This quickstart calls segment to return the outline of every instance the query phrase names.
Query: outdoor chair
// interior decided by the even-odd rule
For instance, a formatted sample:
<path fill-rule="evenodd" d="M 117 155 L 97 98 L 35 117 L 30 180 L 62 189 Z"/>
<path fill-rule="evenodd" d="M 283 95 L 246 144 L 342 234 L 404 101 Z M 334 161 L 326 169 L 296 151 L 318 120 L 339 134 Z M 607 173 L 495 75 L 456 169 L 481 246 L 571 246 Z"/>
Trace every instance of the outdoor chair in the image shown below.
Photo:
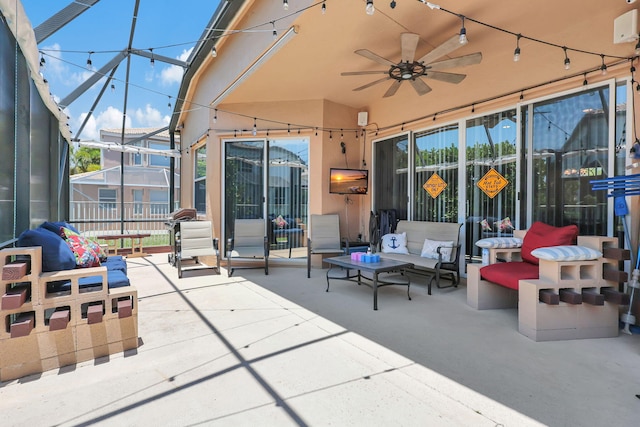
<path fill-rule="evenodd" d="M 244 268 L 262 268 L 262 266 L 252 266 L 232 267 L 232 260 L 239 260 L 243 262 L 251 261 L 263 261 L 264 265 L 265 275 L 268 275 L 269 242 L 265 232 L 265 219 L 236 219 L 234 229 L 233 237 L 228 239 L 226 252 L 228 276 L 230 277 L 235 269 Z"/>
<path fill-rule="evenodd" d="M 343 255 L 345 251 L 341 244 L 339 221 L 339 216 L 336 214 L 326 214 L 322 215 L 316 214 L 312 214 L 310 220 L 310 232 L 307 243 L 307 277 L 310 278 L 311 264 L 311 256 L 315 254 L 325 255 L 330 254 L 339 255 Z"/>
<path fill-rule="evenodd" d="M 179 235 L 176 239 L 176 265 L 178 269 L 178 277 L 182 279 L 182 274 L 184 270 L 207 269 L 215 269 L 218 275 L 220 271 L 219 238 L 213 238 L 211 221 L 186 221 L 181 223 L 180 231 Z M 210 266 L 200 261 L 200 258 L 206 256 L 216 256 L 216 266 Z"/>

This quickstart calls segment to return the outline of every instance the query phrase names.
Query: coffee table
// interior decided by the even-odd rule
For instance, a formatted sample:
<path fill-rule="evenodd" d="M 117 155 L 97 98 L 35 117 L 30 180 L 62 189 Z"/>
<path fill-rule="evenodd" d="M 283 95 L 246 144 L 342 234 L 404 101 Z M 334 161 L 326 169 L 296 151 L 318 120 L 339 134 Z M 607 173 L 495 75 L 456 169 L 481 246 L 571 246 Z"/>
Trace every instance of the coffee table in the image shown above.
<path fill-rule="evenodd" d="M 412 263 L 386 259 L 382 259 L 378 262 L 373 263 L 369 263 L 352 260 L 350 256 L 339 256 L 337 257 L 330 257 L 323 260 L 333 266 L 327 272 L 327 287 L 326 292 L 329 292 L 329 283 L 330 279 L 353 281 L 359 285 L 364 284 L 372 288 L 374 294 L 373 309 L 377 311 L 377 293 L 378 287 L 393 285 L 398 285 L 407 286 L 407 295 L 409 300 L 412 300 L 409 293 L 410 281 L 409 277 L 403 274 L 405 269 L 414 267 Z M 331 276 L 330 273 L 334 266 L 340 267 L 346 270 L 345 276 Z M 395 275 L 391 275 L 382 279 L 379 277 L 379 273 L 398 272 L 401 274 Z M 361 275 L 362 271 L 372 273 L 372 279 Z M 357 274 L 353 275 L 348 274 L 350 270 L 357 270 Z"/>

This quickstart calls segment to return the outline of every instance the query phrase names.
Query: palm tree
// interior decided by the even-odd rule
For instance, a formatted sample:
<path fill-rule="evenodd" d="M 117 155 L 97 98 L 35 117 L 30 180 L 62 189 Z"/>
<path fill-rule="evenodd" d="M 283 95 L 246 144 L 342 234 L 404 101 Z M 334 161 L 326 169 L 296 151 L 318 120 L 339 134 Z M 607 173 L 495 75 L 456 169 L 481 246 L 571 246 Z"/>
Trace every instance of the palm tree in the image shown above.
<path fill-rule="evenodd" d="M 79 147 L 77 148 L 71 147 L 70 156 L 70 162 L 71 166 L 70 173 L 71 175 L 93 171 L 100 170 L 100 162 L 101 158 L 100 149 L 85 147 Z"/>

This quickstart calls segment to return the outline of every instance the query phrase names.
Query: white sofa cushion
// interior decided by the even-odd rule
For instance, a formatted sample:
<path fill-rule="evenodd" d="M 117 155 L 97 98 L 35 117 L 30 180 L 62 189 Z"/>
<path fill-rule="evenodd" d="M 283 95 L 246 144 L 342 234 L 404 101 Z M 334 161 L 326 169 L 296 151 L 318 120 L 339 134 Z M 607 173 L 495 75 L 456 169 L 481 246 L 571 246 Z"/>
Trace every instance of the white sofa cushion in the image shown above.
<path fill-rule="evenodd" d="M 454 241 L 442 241 L 427 239 L 425 239 L 421 253 L 421 257 L 429 258 L 434 259 L 438 259 L 439 257 L 437 250 L 439 248 L 442 255 L 442 260 L 445 262 L 450 262 L 451 260 L 452 250 L 454 245 Z"/>
<path fill-rule="evenodd" d="M 481 248 L 517 248 L 522 246 L 523 239 L 512 237 L 496 237 L 494 238 L 487 238 L 479 240 L 474 244 Z"/>
<path fill-rule="evenodd" d="M 567 246 L 556 246 L 539 248 L 532 251 L 531 254 L 539 259 L 555 261 L 575 261 L 594 260 L 603 256 L 602 252 L 587 247 L 574 245 L 569 245 Z"/>
<path fill-rule="evenodd" d="M 406 234 L 405 232 L 397 234 L 387 234 L 382 237 L 381 249 L 383 253 L 391 253 L 408 254 L 409 252 L 406 245 Z"/>

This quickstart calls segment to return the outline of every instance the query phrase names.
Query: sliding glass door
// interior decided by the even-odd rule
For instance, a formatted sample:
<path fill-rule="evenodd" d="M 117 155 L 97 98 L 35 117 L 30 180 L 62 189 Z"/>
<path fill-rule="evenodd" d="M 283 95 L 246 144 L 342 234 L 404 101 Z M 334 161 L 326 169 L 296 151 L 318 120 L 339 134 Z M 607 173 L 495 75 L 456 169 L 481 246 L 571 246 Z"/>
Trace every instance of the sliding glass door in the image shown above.
<path fill-rule="evenodd" d="M 305 252 L 293 250 L 305 246 L 308 202 L 308 138 L 273 139 L 235 140 L 225 142 L 225 238 L 232 237 L 235 219 L 265 219 L 265 232 L 268 237 L 271 250 L 283 250 L 283 257 L 307 256 Z"/>

